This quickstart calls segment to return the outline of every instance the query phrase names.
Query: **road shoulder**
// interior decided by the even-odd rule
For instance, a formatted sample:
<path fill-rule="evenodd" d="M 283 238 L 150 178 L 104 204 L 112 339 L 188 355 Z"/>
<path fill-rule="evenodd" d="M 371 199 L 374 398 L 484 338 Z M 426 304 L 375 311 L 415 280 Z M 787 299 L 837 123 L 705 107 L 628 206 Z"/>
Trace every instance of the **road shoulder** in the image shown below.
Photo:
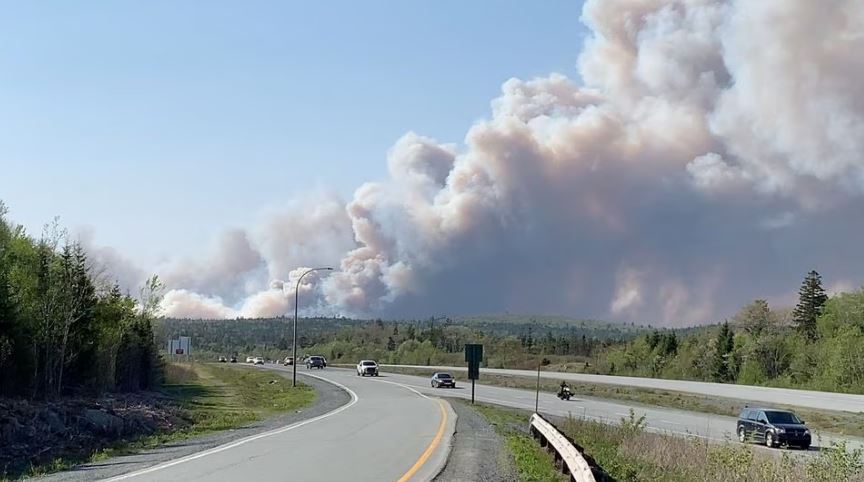
<path fill-rule="evenodd" d="M 484 417 L 461 400 L 449 399 L 450 404 L 457 416 L 449 457 L 443 469 L 434 480 L 442 482 L 457 481 L 470 481 L 491 482 L 517 480 L 518 476 L 503 440 Z"/>
<path fill-rule="evenodd" d="M 350 402 L 351 396 L 339 387 L 317 378 L 303 376 L 302 381 L 316 391 L 316 400 L 312 405 L 296 412 L 288 413 L 257 422 L 241 428 L 214 433 L 165 445 L 155 449 L 112 458 L 98 462 L 81 465 L 71 470 L 36 478 L 29 480 L 74 482 L 98 480 L 113 477 L 152 466 L 219 446 L 237 440 L 316 417 L 334 410 Z M 290 372 L 272 371 L 282 377 L 290 377 Z"/>

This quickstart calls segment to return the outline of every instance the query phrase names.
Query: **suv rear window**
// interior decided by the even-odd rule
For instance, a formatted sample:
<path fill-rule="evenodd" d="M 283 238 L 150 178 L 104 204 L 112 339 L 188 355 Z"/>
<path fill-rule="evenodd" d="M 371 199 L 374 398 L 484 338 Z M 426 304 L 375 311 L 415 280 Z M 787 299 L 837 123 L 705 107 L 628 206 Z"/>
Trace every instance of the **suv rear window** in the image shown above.
<path fill-rule="evenodd" d="M 752 411 L 748 409 L 743 409 L 739 415 L 739 419 L 745 420 L 750 418 L 751 413 Z"/>

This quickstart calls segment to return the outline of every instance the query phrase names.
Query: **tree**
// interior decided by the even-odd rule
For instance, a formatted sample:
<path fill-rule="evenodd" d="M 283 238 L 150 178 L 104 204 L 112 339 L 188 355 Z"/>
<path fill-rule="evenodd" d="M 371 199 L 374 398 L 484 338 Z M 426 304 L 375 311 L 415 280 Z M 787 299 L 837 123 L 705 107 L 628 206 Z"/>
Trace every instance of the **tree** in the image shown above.
<path fill-rule="evenodd" d="M 393 337 L 389 335 L 387 343 L 387 350 L 390 351 L 394 351 L 396 347 L 396 343 Z"/>
<path fill-rule="evenodd" d="M 767 331 L 768 331 L 773 324 L 773 315 L 771 312 L 767 301 L 763 299 L 758 299 L 743 307 L 740 311 L 734 318 L 734 323 L 742 328 L 754 338 L 758 338 Z"/>
<path fill-rule="evenodd" d="M 817 321 L 823 310 L 828 298 L 822 286 L 822 282 L 820 274 L 814 270 L 809 272 L 805 278 L 799 291 L 799 301 L 793 313 L 793 322 L 799 332 L 803 334 L 807 340 L 812 341 L 818 337 L 817 325 Z"/>
<path fill-rule="evenodd" d="M 713 361 L 712 372 L 712 378 L 718 382 L 727 382 L 734 380 L 734 375 L 732 372 L 730 360 L 732 351 L 734 347 L 734 334 L 729 327 L 728 322 L 724 322 L 721 326 L 716 339 L 716 349 Z"/>

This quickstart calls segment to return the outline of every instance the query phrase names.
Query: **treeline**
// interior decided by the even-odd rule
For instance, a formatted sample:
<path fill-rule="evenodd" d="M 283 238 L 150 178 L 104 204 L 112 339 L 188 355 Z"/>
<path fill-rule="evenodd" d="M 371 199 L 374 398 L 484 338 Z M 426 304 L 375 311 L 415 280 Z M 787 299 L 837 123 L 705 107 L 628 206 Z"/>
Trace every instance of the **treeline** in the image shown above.
<path fill-rule="evenodd" d="M 136 391 L 154 388 L 160 382 L 161 366 L 151 324 L 159 301 L 160 283 L 155 277 L 148 282 L 140 302 L 123 293 L 117 285 L 104 284 L 95 273 L 82 246 L 68 241 L 56 222 L 47 227 L 39 239 L 29 236 L 21 226 L 11 224 L 6 218 L 6 207 L 0 202 L 0 395 L 33 398 L 50 398 L 69 393 L 97 393 L 107 391 Z"/>
<path fill-rule="evenodd" d="M 360 359 L 371 358 L 383 363 L 428 365 L 443 364 L 464 365 L 464 346 L 468 343 L 480 343 L 484 345 L 484 366 L 496 368 L 534 368 L 539 363 L 546 365 L 562 365 L 568 363 L 584 364 L 602 350 L 621 341 L 592 338 L 573 330 L 568 334 L 554 335 L 551 329 L 535 323 L 520 326 L 521 335 L 511 335 L 464 325 L 450 319 L 439 320 L 431 319 L 425 322 L 415 323 L 384 322 L 380 319 L 363 325 L 343 329 L 328 339 L 304 348 L 304 353 L 319 353 L 336 362 L 353 363 Z"/>
<path fill-rule="evenodd" d="M 601 359 L 599 369 L 601 373 L 699 380 L 758 385 L 768 385 L 856 393 L 864 393 L 864 290 L 828 297 L 823 289 L 820 275 L 813 271 L 808 273 L 801 286 L 798 304 L 791 313 L 771 309 L 766 300 L 754 300 L 730 320 L 718 326 L 694 332 L 680 338 L 672 331 L 655 331 L 626 344 L 611 349 Z"/>

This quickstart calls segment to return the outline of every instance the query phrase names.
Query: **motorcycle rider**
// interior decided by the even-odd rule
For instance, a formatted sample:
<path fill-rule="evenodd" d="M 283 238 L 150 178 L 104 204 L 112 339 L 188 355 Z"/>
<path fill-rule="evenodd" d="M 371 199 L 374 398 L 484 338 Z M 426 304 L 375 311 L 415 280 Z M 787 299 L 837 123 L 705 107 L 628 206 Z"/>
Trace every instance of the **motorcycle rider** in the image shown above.
<path fill-rule="evenodd" d="M 560 386 L 558 394 L 559 396 L 564 394 L 565 390 L 569 390 L 569 386 L 565 383 L 567 382 L 562 380 Z"/>

